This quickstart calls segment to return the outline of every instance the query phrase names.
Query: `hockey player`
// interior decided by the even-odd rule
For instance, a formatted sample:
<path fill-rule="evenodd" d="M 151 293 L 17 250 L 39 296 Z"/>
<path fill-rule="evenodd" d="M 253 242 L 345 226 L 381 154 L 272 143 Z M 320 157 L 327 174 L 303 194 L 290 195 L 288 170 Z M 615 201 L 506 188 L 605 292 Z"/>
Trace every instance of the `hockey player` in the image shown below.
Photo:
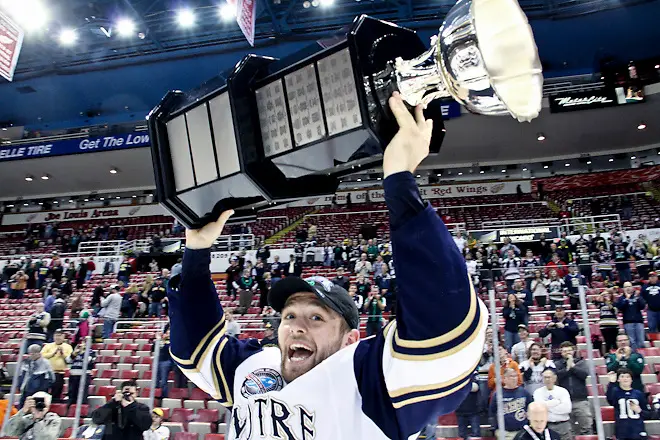
<path fill-rule="evenodd" d="M 320 277 L 305 280 L 295 277 L 283 279 L 273 286 L 269 296 L 270 305 L 283 316 L 278 331 L 278 347 L 263 348 L 253 339 L 240 340 L 226 337 L 223 311 L 210 274 L 210 249 L 232 212 L 223 213 L 219 220 L 195 231 L 187 231 L 187 240 L 180 283 L 170 282 L 171 353 L 173 359 L 193 382 L 233 411 L 227 439 L 285 438 L 302 440 L 369 439 L 409 439 L 429 423 L 435 423 L 438 415 L 454 411 L 470 391 L 472 374 L 479 362 L 484 344 L 488 312 L 471 287 L 463 257 L 434 209 L 422 201 L 414 177 L 415 169 L 428 154 L 433 122 L 424 119 L 422 107 L 415 108 L 415 117 L 407 110 L 401 97 L 396 92 L 389 100 L 400 130 L 385 150 L 383 163 L 385 200 L 388 207 L 398 286 L 398 317 L 372 338 L 359 341 L 359 316 L 354 301 L 345 290 Z"/>

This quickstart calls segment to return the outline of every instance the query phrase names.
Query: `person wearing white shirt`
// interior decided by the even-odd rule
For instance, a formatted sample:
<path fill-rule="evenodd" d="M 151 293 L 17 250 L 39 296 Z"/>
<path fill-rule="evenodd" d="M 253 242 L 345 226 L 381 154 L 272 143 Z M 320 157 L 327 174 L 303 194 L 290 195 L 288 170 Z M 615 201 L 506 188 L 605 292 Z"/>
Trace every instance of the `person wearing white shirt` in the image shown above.
<path fill-rule="evenodd" d="M 566 389 L 556 385 L 557 375 L 554 369 L 548 368 L 542 374 L 544 386 L 536 390 L 533 395 L 534 401 L 544 403 L 548 409 L 548 427 L 556 432 L 560 435 L 561 440 L 572 440 L 572 435 L 570 421 L 570 414 L 572 410 L 572 404 L 570 395 Z"/>
<path fill-rule="evenodd" d="M 541 345 L 533 341 L 528 350 L 529 358 L 519 364 L 520 371 L 523 373 L 523 380 L 525 388 L 531 395 L 539 388 L 544 387 L 542 373 L 547 368 L 556 368 L 554 362 L 543 356 L 543 351 Z"/>
<path fill-rule="evenodd" d="M 162 409 L 158 408 L 154 408 L 152 412 L 152 423 L 151 427 L 147 430 L 143 432 L 143 440 L 168 440 L 170 436 L 170 431 L 168 427 L 162 425 L 162 420 L 164 413 Z"/>
<path fill-rule="evenodd" d="M 527 327 L 523 324 L 518 324 L 518 334 L 520 341 L 512 346 L 511 353 L 512 357 L 519 365 L 528 359 L 528 351 L 529 347 L 533 344 L 533 340 L 529 338 L 529 332 Z"/>
<path fill-rule="evenodd" d="M 478 285 L 477 262 L 473 259 L 471 254 L 467 253 L 465 256 L 467 270 L 471 280 L 472 280 L 473 284 L 475 287 Z"/>

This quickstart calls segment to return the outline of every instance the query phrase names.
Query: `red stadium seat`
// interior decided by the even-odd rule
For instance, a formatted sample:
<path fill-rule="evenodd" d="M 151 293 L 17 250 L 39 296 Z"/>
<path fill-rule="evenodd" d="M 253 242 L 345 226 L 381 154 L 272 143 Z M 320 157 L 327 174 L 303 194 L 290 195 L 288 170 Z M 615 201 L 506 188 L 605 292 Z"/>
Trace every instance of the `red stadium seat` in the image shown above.
<path fill-rule="evenodd" d="M 199 422 L 216 423 L 219 421 L 220 414 L 218 409 L 197 409 L 197 417 L 199 417 L 195 420 Z"/>
<path fill-rule="evenodd" d="M 206 434 L 204 438 L 204 440 L 225 440 L 225 435 L 223 434 Z"/>
<path fill-rule="evenodd" d="M 119 370 L 115 369 L 104 369 L 101 374 L 101 378 L 107 378 L 111 379 L 115 378 L 119 378 Z"/>
<path fill-rule="evenodd" d="M 650 383 L 646 384 L 648 393 L 650 393 L 651 397 L 652 397 L 656 394 L 660 393 L 660 383 L 656 383 L 658 382 L 654 383 Z"/>
<path fill-rule="evenodd" d="M 210 397 L 207 393 L 202 390 L 198 388 L 193 388 L 190 398 L 192 400 L 206 400 L 210 399 Z"/>
<path fill-rule="evenodd" d="M 123 350 L 130 350 L 135 351 L 139 350 L 139 345 L 137 344 L 131 343 L 133 344 L 123 344 Z"/>
<path fill-rule="evenodd" d="M 87 417 L 89 412 L 89 405 L 85 404 L 82 404 L 81 407 L 81 414 L 80 412 L 81 417 Z M 75 417 L 75 411 L 77 406 L 78 405 L 74 404 L 69 407 L 66 417 Z"/>
<path fill-rule="evenodd" d="M 119 378 L 122 379 L 128 380 L 129 379 L 138 379 L 139 377 L 139 370 L 122 370 L 121 369 Z"/>
<path fill-rule="evenodd" d="M 601 412 L 603 421 L 613 421 L 615 420 L 615 416 L 614 407 L 609 406 L 607 407 L 601 407 Z"/>
<path fill-rule="evenodd" d="M 595 370 L 596 374 L 601 375 L 606 375 L 607 373 L 607 366 L 605 365 L 597 365 L 596 367 L 595 365 Z"/>
<path fill-rule="evenodd" d="M 169 422 L 176 422 L 183 423 L 187 428 L 187 424 L 192 418 L 194 413 L 192 409 L 186 408 L 174 408 L 172 411 Z"/>
<path fill-rule="evenodd" d="M 438 425 L 445 426 L 453 425 L 457 425 L 457 418 L 455 413 L 450 413 L 445 415 L 439 416 L 438 421 Z"/>
<path fill-rule="evenodd" d="M 648 339 L 651 341 L 656 341 L 660 340 L 660 333 L 648 333 Z"/>
<path fill-rule="evenodd" d="M 151 388 L 147 387 L 140 389 L 140 397 L 149 397 Z M 155 391 L 155 397 L 162 397 L 162 389 L 160 388 L 156 388 Z"/>
<path fill-rule="evenodd" d="M 106 345 L 104 349 L 107 350 L 118 350 L 122 349 L 122 344 L 118 343 L 111 343 Z"/>
<path fill-rule="evenodd" d="M 73 427 L 68 427 L 64 432 L 63 437 L 68 439 L 69 438 L 72 436 L 73 431 Z"/>
<path fill-rule="evenodd" d="M 122 360 L 122 363 L 133 364 L 138 364 L 140 361 L 140 357 L 136 356 L 124 356 Z"/>
<path fill-rule="evenodd" d="M 189 397 L 189 393 L 187 388 L 173 388 L 169 390 L 168 396 L 169 398 L 178 399 L 188 399 Z"/>
<path fill-rule="evenodd" d="M 65 417 L 67 413 L 67 408 L 66 404 L 54 403 L 50 405 L 50 411 L 57 414 L 61 417 Z"/>
<path fill-rule="evenodd" d="M 107 400 L 110 400 L 115 394 L 117 390 L 116 387 L 112 386 L 99 386 L 97 391 L 97 395 L 106 397 Z"/>
<path fill-rule="evenodd" d="M 596 435 L 578 435 L 573 438 L 576 440 L 598 440 L 598 436 Z"/>
<path fill-rule="evenodd" d="M 174 436 L 174 440 L 199 440 L 199 434 L 197 433 L 183 432 L 176 432 Z"/>

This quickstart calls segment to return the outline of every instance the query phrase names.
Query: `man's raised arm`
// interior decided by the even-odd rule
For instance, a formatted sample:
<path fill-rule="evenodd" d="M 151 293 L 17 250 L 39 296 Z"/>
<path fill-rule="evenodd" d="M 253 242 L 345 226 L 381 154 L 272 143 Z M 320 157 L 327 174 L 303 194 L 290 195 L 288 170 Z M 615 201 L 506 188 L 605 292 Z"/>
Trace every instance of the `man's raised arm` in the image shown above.
<path fill-rule="evenodd" d="M 486 308 L 477 297 L 468 276 L 464 259 L 454 243 L 453 238 L 433 208 L 422 201 L 413 174 L 420 162 L 427 156 L 432 129 L 431 121 L 425 121 L 421 108 L 416 108 L 415 120 L 405 107 L 397 93 L 389 101 L 401 129 L 384 152 L 384 191 L 389 213 L 398 291 L 396 320 L 386 327 L 382 335 L 364 342 L 355 355 L 365 367 L 354 366 L 364 404 L 363 409 L 384 431 L 391 438 L 406 438 L 418 431 L 427 423 L 435 422 L 438 415 L 454 411 L 467 395 L 471 377 L 482 355 L 488 316 Z M 369 380 L 363 370 L 377 368 L 383 372 L 379 383 Z M 367 397 L 369 393 L 382 395 L 386 406 Z"/>
<path fill-rule="evenodd" d="M 222 231 L 224 225 L 234 211 L 224 212 L 218 221 L 209 224 L 199 230 L 186 232 L 186 248 L 182 264 L 182 271 L 179 284 L 170 282 L 168 292 L 169 304 L 171 352 L 172 358 L 190 380 L 213 397 L 227 406 L 233 405 L 231 393 L 235 368 L 247 357 L 260 350 L 258 342 L 252 339 L 241 341 L 225 335 L 225 319 L 223 310 L 210 274 L 211 246 Z"/>

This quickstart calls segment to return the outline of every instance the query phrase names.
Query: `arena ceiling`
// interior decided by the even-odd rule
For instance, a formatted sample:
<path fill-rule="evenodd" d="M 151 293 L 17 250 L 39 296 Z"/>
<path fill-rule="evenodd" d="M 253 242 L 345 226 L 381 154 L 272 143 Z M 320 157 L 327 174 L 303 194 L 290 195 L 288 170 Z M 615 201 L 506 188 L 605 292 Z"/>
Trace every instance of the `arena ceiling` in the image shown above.
<path fill-rule="evenodd" d="M 187 90 L 230 68 L 248 52 L 283 57 L 317 40 L 329 37 L 348 25 L 360 14 L 368 14 L 416 29 L 424 40 L 435 34 L 449 8 L 454 4 L 455 0 L 338 0 L 330 7 L 304 7 L 305 0 L 257 0 L 257 36 L 254 49 L 248 45 L 235 22 L 223 22 L 216 13 L 223 0 L 64 0 L 56 2 L 40 0 L 0 0 L 0 5 L 4 3 L 26 4 L 35 1 L 48 5 L 51 19 L 48 26 L 26 35 L 13 83 L 0 82 L 0 123 L 9 122 L 34 129 L 46 129 L 141 120 L 169 89 Z M 601 61 L 614 60 L 624 63 L 629 59 L 641 59 L 660 55 L 660 29 L 655 21 L 660 14 L 660 0 L 519 0 L 530 19 L 537 42 L 546 77 L 599 72 Z M 176 12 L 185 6 L 196 13 L 197 20 L 194 27 L 182 30 L 176 23 Z M 130 18 L 136 25 L 134 35 L 128 38 L 117 37 L 116 25 L 121 18 Z M 74 29 L 79 37 L 73 45 L 64 47 L 57 41 L 64 28 Z"/>
<path fill-rule="evenodd" d="M 519 123 L 508 117 L 487 117 L 468 114 L 446 122 L 447 134 L 440 153 L 427 159 L 421 167 L 427 170 L 452 170 L 455 179 L 459 168 L 464 169 L 467 179 L 471 168 L 476 177 L 497 178 L 518 178 L 531 176 L 521 171 L 523 164 L 536 171 L 535 176 L 540 177 L 551 172 L 563 173 L 588 168 L 579 158 L 607 154 L 602 158 L 594 160 L 593 169 L 630 167 L 630 154 L 614 157 L 615 153 L 650 150 L 639 155 L 642 161 L 657 160 L 657 149 L 660 145 L 660 124 L 654 116 L 660 114 L 660 102 L 651 95 L 646 103 L 618 107 L 561 114 L 550 114 L 546 108 L 533 123 Z M 0 163 L 0 200 L 14 200 L 20 197 L 27 199 L 64 195 L 152 189 L 154 185 L 149 147 L 126 150 L 6 162 Z M 493 166 L 492 171 L 483 176 L 476 174 L 479 166 Z M 516 169 L 501 175 L 500 170 L 511 164 L 522 164 Z M 541 162 L 555 160 L 555 164 L 545 170 Z M 547 136 L 543 142 L 536 141 L 539 132 Z M 50 177 L 46 182 L 37 177 L 47 173 Z M 32 182 L 25 181 L 25 175 L 36 176 Z M 647 127 L 638 131 L 637 126 L 644 121 Z M 110 168 L 117 168 L 119 173 L 111 175 Z M 443 181 L 450 177 L 444 173 Z M 568 157 L 573 160 L 556 160 Z M 612 157 L 617 163 L 608 162 Z"/>

